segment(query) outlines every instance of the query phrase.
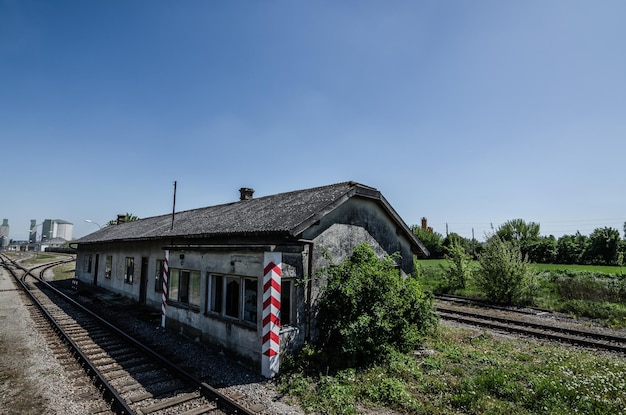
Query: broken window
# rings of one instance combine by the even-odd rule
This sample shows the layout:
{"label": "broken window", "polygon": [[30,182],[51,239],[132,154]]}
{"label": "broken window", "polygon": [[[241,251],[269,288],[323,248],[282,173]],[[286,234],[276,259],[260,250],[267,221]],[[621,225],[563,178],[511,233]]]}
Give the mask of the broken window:
{"label": "broken window", "polygon": [[134,258],[132,257],[126,257],[125,266],[125,270],[124,281],[131,284],[133,283],[134,269]]}
{"label": "broken window", "polygon": [[281,279],[281,307],[280,316],[281,326],[286,326],[291,324],[292,322],[291,300],[292,296],[292,280],[286,279]]}
{"label": "broken window", "polygon": [[107,257],[106,255],[105,268],[105,278],[110,279],[112,274],[112,256],[108,255]]}
{"label": "broken window", "polygon": [[156,262],[155,283],[155,292],[163,292],[163,281],[164,275],[163,277],[164,269],[164,260],[157,260]]}
{"label": "broken window", "polygon": [[200,286],[201,284],[199,271],[184,270],[173,268],[170,271],[169,291],[168,298],[169,300],[199,308],[200,304]]}
{"label": "broken window", "polygon": [[225,310],[225,314],[230,317],[239,318],[240,290],[240,277],[226,277],[226,293]]}
{"label": "broken window", "polygon": [[221,314],[223,312],[222,308],[223,288],[223,276],[219,275],[210,275],[210,311]]}
{"label": "broken window", "polygon": [[257,280],[250,278],[244,278],[244,309],[243,318],[244,320],[252,323],[256,323],[257,319]]}
{"label": "broken window", "polygon": [[258,313],[258,278],[223,275],[208,274],[207,312],[215,313],[227,317],[236,319],[242,322],[256,325]]}

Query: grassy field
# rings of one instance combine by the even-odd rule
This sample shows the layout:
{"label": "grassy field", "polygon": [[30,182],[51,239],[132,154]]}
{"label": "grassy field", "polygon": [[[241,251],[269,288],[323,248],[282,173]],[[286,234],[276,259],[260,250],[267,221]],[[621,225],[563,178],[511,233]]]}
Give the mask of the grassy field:
{"label": "grassy field", "polygon": [[532,264],[533,268],[539,271],[561,270],[576,271],[582,271],[602,273],[609,274],[621,275],[626,269],[618,266],[587,265],[561,264]]}
{"label": "grassy field", "polygon": [[[323,370],[315,374],[297,369],[278,379],[280,389],[298,401],[307,412],[331,414],[356,414],[366,412],[382,412],[387,408],[403,413],[420,414],[509,414],[513,415],[536,414],[626,414],[626,359],[621,355],[599,352],[553,343],[523,338],[506,338],[480,330],[461,329],[440,326],[424,339],[423,349],[407,355],[397,353],[389,355],[385,364],[360,370],[350,369],[333,374]],[[560,296],[556,281],[552,275],[555,268],[582,271],[619,273],[619,267],[559,266],[535,266],[536,271],[543,271],[541,279],[542,289],[538,296],[542,303],[575,316],[593,316],[614,327],[626,327],[626,307],[615,303],[571,300]],[[442,281],[442,267],[449,266],[446,260],[423,260],[418,263],[425,290],[436,289]],[[586,277],[563,276],[564,280],[587,284]],[[612,276],[589,277],[593,283],[603,280],[618,280]],[[482,295],[471,288],[459,293],[463,295]],[[594,285],[581,285],[580,289],[586,292],[586,287]]]}
{"label": "grassy field", "polygon": [[279,378],[280,389],[296,398],[307,412],[333,414],[358,414],[365,408],[375,411],[383,407],[390,408],[402,413],[425,414],[516,414],[625,414],[626,390],[626,360],[621,356],[588,351],[572,347],[520,338],[512,339],[499,337],[479,331],[439,327],[435,333],[425,340],[424,349],[412,356],[402,355],[391,356],[387,364],[361,371],[346,370],[333,375],[305,376],[301,374]]}
{"label": "grassy field", "polygon": [[[587,265],[561,264],[531,264],[532,268],[538,271],[557,270],[582,271],[603,273],[620,275],[622,272],[626,272],[626,268],[615,266]],[[425,270],[432,269],[438,269],[441,267],[448,267],[448,261],[444,259],[434,259],[432,260],[419,260],[418,263],[420,267]],[[474,261],[473,264],[478,267],[478,262]]]}
{"label": "grassy field", "polygon": [[[43,252],[36,253],[29,253],[28,255],[21,253],[13,253],[10,255],[13,259],[28,258],[20,262],[24,267],[32,267],[41,264],[53,261],[67,258],[68,254],[63,254]],[[74,277],[76,262],[69,262],[53,268],[54,276],[55,281]]]}
{"label": "grassy field", "polygon": [[57,266],[53,268],[54,280],[62,280],[72,278],[76,275],[75,274],[76,262],[69,262],[64,264]]}

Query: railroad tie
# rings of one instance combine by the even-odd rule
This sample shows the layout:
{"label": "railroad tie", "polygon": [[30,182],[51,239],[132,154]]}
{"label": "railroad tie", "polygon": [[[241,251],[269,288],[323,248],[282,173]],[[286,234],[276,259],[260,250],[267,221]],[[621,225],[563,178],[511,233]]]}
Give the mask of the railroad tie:
{"label": "railroad tie", "polygon": [[198,398],[198,393],[189,393],[187,394],[183,394],[171,399],[167,399],[163,402],[143,408],[138,409],[138,413],[142,415],[147,415],[151,413],[159,411],[163,409],[167,408]]}

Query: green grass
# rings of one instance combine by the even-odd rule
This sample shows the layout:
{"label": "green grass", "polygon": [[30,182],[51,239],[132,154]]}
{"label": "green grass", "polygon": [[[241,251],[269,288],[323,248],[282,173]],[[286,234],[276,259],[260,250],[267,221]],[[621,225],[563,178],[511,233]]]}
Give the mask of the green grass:
{"label": "green grass", "polygon": [[54,276],[53,280],[63,280],[71,278],[74,278],[75,274],[76,262],[69,262],[57,266],[52,269]]}
{"label": "green grass", "polygon": [[[539,288],[531,304],[535,306],[565,313],[575,318],[590,318],[603,325],[613,328],[626,328],[626,304],[624,297],[626,287],[619,266],[574,265],[552,264],[532,264],[533,269],[538,273]],[[448,267],[448,260],[420,260],[418,265],[424,289],[434,293],[446,292],[484,300],[484,294],[470,283],[464,289],[460,289],[450,292],[445,288],[444,269]],[[473,264],[474,269],[478,272],[479,266],[476,260]]]}
{"label": "green grass", "polygon": [[[626,273],[626,267],[613,266],[593,265],[560,264],[559,264],[531,264],[532,268],[538,271],[565,270],[595,272],[609,274],[621,274],[622,272]],[[439,269],[443,266],[446,269],[449,265],[449,261],[442,259],[428,259],[426,260],[419,260],[418,263],[422,270],[428,270]],[[478,262],[474,260],[473,264],[478,268]]]}
{"label": "green grass", "polygon": [[608,274],[615,274],[620,275],[623,271],[626,272],[626,270],[621,267],[617,266],[588,265],[563,264],[532,264],[533,268],[538,271],[566,270],[573,271],[581,271],[601,273]]}
{"label": "green grass", "polygon": [[62,259],[67,257],[67,254],[63,254],[42,252],[35,253],[29,258],[21,262],[22,265],[27,266],[33,266]]}
{"label": "green grass", "polygon": [[403,413],[426,414],[571,414],[575,413],[612,414],[625,414],[626,390],[626,360],[622,356],[589,352],[576,348],[524,339],[505,339],[474,331],[441,327],[424,344],[427,352],[416,355],[392,355],[386,364],[360,371],[349,369],[334,375],[307,376],[300,374],[283,375],[279,380],[279,389],[295,398],[308,413],[355,414],[366,408],[374,410],[386,407]]}

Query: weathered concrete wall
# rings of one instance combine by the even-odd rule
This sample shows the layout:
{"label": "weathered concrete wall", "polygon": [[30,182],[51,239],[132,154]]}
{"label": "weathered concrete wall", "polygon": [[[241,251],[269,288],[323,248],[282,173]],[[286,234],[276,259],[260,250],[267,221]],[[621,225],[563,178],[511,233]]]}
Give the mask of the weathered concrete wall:
{"label": "weathered concrete wall", "polygon": [[[200,271],[200,306],[194,307],[169,300],[166,310],[166,326],[190,337],[221,348],[248,362],[249,365],[260,370],[262,339],[263,263],[263,252],[258,250],[250,252],[243,250],[230,252],[222,250],[215,252],[205,249],[170,249],[170,269]],[[113,292],[138,300],[140,287],[141,257],[148,257],[146,304],[156,309],[161,309],[161,293],[155,291],[155,278],[157,271],[157,260],[164,259],[163,242],[123,243],[107,246],[91,246],[89,251],[80,251],[77,256],[77,276],[83,283],[93,283],[94,266],[89,273],[82,265],[87,259],[88,255],[100,255],[98,277],[98,285]],[[210,311],[209,303],[210,295],[209,278],[210,274],[255,278],[257,282],[257,315],[255,323],[246,322],[217,314]],[[298,321],[303,320],[304,306],[301,300],[305,292],[301,284],[294,284],[294,325],[283,329],[280,336],[284,338],[280,349],[290,349],[303,342],[304,328],[299,326]],[[300,281],[304,276],[304,268],[301,253],[283,253],[282,277]],[[126,257],[135,257],[135,270],[133,284],[124,283],[124,271]],[[111,279],[104,278],[106,255],[112,255],[113,266]]]}
{"label": "weathered concrete wall", "polygon": [[[397,226],[380,206],[374,201],[367,199],[352,198],[324,217],[319,224],[308,229],[304,234],[304,238],[314,240],[318,250],[323,246],[327,248],[332,255],[333,262],[337,264],[349,257],[356,246],[363,242],[369,243],[379,255],[399,253],[401,257],[400,265],[403,272],[407,274],[413,272],[413,257],[409,241],[401,233]],[[315,254],[315,268],[319,269],[328,265],[317,250]]]}
{"label": "weathered concrete wall", "polygon": [[[140,242],[114,244],[92,245],[87,249],[78,251],[77,256],[76,275],[81,282],[93,283],[95,271],[96,255],[99,255],[97,274],[97,285],[113,292],[138,300],[140,291],[140,278],[142,270],[142,257],[148,257],[147,281],[147,301],[160,303],[160,295],[155,297],[154,286],[154,277],[156,273],[156,259],[163,259],[162,243],[154,242]],[[132,257],[134,261],[134,272],[132,284],[124,281],[126,257]],[[111,278],[105,278],[106,256],[112,256]],[[92,265],[91,272],[87,271],[88,256],[92,255]]]}

